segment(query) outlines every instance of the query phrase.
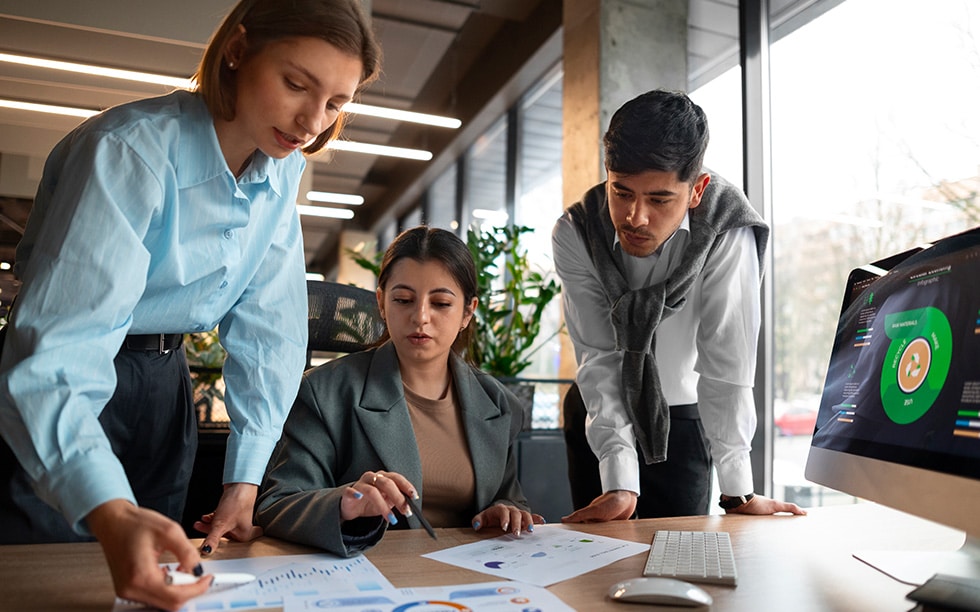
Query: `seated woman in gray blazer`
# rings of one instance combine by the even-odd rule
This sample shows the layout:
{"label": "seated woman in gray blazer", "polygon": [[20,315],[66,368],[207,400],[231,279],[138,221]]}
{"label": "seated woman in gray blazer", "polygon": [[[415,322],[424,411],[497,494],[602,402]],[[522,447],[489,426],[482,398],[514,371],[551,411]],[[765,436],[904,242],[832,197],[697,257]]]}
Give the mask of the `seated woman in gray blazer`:
{"label": "seated woman in gray blazer", "polygon": [[356,555],[379,541],[389,525],[420,527],[403,495],[420,499],[423,512],[435,527],[495,527],[519,535],[544,519],[531,514],[517,479],[513,444],[522,426],[517,399],[492,377],[470,366],[459,355],[469,340],[469,328],[477,302],[477,283],[474,263],[466,244],[450,231],[421,226],[402,232],[385,252],[378,280],[377,299],[387,330],[380,346],[334,360],[307,372],[270,463],[257,504],[256,521],[265,534],[319,547],[342,556]]}

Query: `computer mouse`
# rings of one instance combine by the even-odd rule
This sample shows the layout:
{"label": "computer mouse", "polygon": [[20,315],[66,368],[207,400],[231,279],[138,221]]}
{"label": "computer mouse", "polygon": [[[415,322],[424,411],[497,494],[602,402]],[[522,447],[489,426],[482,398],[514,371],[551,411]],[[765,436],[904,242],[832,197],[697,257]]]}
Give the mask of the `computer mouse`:
{"label": "computer mouse", "polygon": [[672,578],[650,577],[639,577],[616,583],[610,587],[608,595],[614,601],[633,603],[655,604],[690,607],[705,606],[710,606],[713,601],[712,597],[703,589],[693,584]]}

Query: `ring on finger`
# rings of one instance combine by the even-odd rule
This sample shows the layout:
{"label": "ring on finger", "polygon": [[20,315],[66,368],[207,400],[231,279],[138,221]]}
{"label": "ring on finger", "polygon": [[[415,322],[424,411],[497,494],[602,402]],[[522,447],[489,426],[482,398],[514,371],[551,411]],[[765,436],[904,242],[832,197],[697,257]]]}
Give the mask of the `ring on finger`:
{"label": "ring on finger", "polygon": [[377,480],[378,480],[379,474],[377,473],[375,473],[372,480],[372,485],[376,484]]}

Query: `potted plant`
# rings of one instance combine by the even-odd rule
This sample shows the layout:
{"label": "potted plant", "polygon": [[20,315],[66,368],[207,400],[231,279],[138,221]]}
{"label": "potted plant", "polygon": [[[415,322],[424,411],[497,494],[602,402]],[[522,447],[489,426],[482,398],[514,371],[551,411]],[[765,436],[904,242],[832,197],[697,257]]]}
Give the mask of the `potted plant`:
{"label": "potted plant", "polygon": [[226,357],[226,352],[219,342],[217,329],[208,332],[190,333],[185,336],[184,346],[192,380],[195,406],[198,412],[199,426],[218,426],[227,424],[227,415],[224,410],[223,386],[221,381],[223,364]]}

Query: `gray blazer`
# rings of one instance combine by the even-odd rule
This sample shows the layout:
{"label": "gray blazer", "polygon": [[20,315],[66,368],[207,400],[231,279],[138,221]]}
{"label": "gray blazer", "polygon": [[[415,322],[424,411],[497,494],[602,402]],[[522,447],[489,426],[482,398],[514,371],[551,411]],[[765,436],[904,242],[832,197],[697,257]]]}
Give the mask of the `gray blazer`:
{"label": "gray blazer", "polygon": [[[415,485],[420,495],[424,489],[421,462],[401,382],[397,357],[390,341],[377,348],[349,355],[306,372],[296,401],[285,424],[283,434],[271,458],[257,502],[256,523],[269,535],[322,548],[344,557],[356,554],[379,542],[388,523],[375,517],[346,522],[342,530],[340,503],[344,490],[367,471],[387,470],[400,473]],[[526,499],[518,482],[513,445],[522,425],[521,412],[516,397],[491,376],[479,371],[452,353],[450,364],[475,473],[474,515],[499,500],[528,510]],[[399,518],[399,527],[407,521],[409,528],[421,528],[416,517]]]}

